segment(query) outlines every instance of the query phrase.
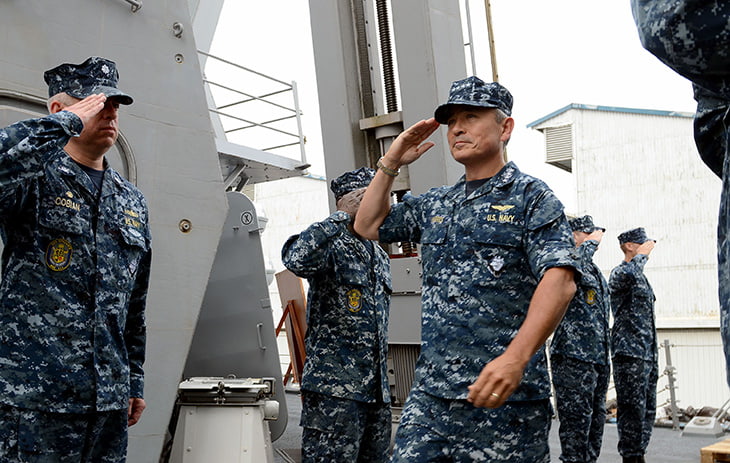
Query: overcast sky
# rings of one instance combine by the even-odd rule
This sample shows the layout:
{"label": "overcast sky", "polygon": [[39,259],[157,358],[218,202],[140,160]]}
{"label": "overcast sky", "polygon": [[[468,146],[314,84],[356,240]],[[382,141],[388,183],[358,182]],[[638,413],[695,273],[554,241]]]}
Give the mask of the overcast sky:
{"label": "overcast sky", "polygon": [[[516,123],[516,130],[510,143],[509,155],[523,170],[546,180],[566,204],[570,206],[567,176],[556,168],[544,164],[543,134],[525,127],[529,123],[571,103],[694,112],[694,105],[690,84],[667,68],[641,47],[632,17],[628,0],[597,1],[589,0],[491,0],[500,82],[513,92],[515,100],[513,113]],[[262,2],[226,0],[212,48],[214,54],[287,81],[296,81],[299,88],[304,128],[308,140],[307,152],[312,174],[324,174],[318,118],[318,108],[308,8],[309,2],[304,0],[269,0]],[[484,80],[492,80],[483,0],[469,0],[477,61],[476,74]]]}

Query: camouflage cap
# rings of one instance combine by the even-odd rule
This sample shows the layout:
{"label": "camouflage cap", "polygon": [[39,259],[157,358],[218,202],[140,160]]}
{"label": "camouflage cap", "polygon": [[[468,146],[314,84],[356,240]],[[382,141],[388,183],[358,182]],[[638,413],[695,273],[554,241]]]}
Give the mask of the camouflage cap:
{"label": "camouflage cap", "polygon": [[343,174],[331,181],[330,187],[334,195],[336,200],[338,200],[343,196],[352,191],[369,186],[375,174],[375,170],[367,167],[363,167]]}
{"label": "camouflage cap", "polygon": [[624,232],[619,235],[618,238],[620,244],[629,243],[634,243],[643,244],[644,242],[652,240],[652,239],[648,237],[643,227],[638,228],[632,229]]}
{"label": "camouflage cap", "polygon": [[488,108],[498,108],[507,115],[511,115],[513,100],[511,93],[503,86],[496,82],[487,83],[474,76],[472,76],[452,83],[448,100],[445,104],[440,105],[435,111],[434,116],[437,121],[442,124],[446,124],[450,115],[454,105],[464,105]]}
{"label": "camouflage cap", "polygon": [[44,73],[44,79],[49,87],[49,97],[64,92],[76,98],[82,99],[94,94],[102,93],[109,97],[114,97],[122,104],[132,104],[133,98],[117,88],[117,84],[119,76],[114,61],[99,57],[91,57],[79,64],[64,63]]}
{"label": "camouflage cap", "polygon": [[605,228],[601,227],[595,226],[592,218],[590,215],[585,215],[580,217],[570,217],[568,221],[572,231],[577,232],[591,233],[599,229],[605,232]]}

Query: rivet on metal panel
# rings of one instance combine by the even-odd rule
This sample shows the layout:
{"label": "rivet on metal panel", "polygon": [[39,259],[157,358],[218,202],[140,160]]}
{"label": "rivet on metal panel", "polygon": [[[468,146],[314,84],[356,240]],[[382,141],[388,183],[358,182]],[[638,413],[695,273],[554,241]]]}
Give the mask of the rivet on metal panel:
{"label": "rivet on metal panel", "polygon": [[172,26],[172,31],[174,36],[178,38],[181,38],[183,34],[184,29],[182,23],[178,22],[174,22]]}
{"label": "rivet on metal panel", "polygon": [[174,58],[176,63],[181,64],[184,62],[184,56],[181,54],[176,54]]}
{"label": "rivet on metal panel", "polygon": [[189,233],[192,229],[192,223],[187,219],[182,219],[179,223],[179,228],[182,233]]}

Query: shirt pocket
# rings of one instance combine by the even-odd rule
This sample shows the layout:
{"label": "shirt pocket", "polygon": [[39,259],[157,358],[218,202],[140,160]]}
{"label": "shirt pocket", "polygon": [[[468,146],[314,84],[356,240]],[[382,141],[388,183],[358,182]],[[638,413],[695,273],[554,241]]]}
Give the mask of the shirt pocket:
{"label": "shirt pocket", "polygon": [[72,276],[75,272],[64,272],[73,266],[77,268],[84,268],[89,264],[87,247],[92,233],[92,222],[89,207],[68,197],[58,196],[44,198],[39,207],[37,219],[38,227],[35,237],[39,256],[43,261],[43,265],[52,271],[56,278],[62,275]]}
{"label": "shirt pocket", "polygon": [[121,227],[120,232],[121,240],[123,245],[124,253],[127,257],[128,265],[132,274],[136,273],[137,267],[141,259],[150,248],[150,240],[148,235],[136,228],[130,227]]}
{"label": "shirt pocket", "polygon": [[446,243],[448,232],[448,227],[443,225],[441,226],[435,226],[429,227],[423,230],[421,238],[421,243],[425,245],[438,245]]}
{"label": "shirt pocket", "polygon": [[44,198],[41,202],[38,215],[38,221],[40,226],[47,230],[49,236],[55,236],[81,235],[92,231],[90,210],[86,205],[69,198],[59,197],[53,198]]}
{"label": "shirt pocket", "polygon": [[356,257],[350,256],[344,256],[335,262],[335,276],[338,288],[337,290],[338,298],[342,299],[336,304],[345,310],[345,313],[356,314],[360,313],[365,303],[365,295],[366,287],[370,284],[369,275],[372,270],[362,263]]}
{"label": "shirt pocket", "polygon": [[[475,229],[468,239],[472,242],[475,259],[479,266],[487,271],[492,276],[497,279],[507,272],[522,272],[525,265],[524,251],[522,244],[522,234],[514,227],[501,229]],[[477,284],[488,285],[493,278],[478,279]]]}
{"label": "shirt pocket", "polygon": [[421,248],[423,272],[423,280],[425,285],[437,285],[439,277],[445,267],[449,266],[451,261],[450,251],[447,246],[448,234],[448,226],[442,225],[427,228],[423,230],[421,238]]}

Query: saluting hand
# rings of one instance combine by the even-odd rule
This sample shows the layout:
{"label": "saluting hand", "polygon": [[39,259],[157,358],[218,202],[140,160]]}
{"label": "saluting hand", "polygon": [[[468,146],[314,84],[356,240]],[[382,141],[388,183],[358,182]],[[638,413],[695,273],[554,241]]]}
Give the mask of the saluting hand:
{"label": "saluting hand", "polygon": [[602,229],[598,228],[589,234],[586,238],[586,240],[594,240],[600,243],[604,234],[604,232]]}
{"label": "saluting hand", "polygon": [[396,170],[401,166],[410,164],[416,160],[429,149],[434,146],[433,142],[423,142],[439,127],[439,123],[433,118],[422,120],[416,123],[401,133],[393,142],[384,157],[386,160],[386,166]]}
{"label": "saluting hand", "polygon": [[104,108],[107,97],[103,93],[93,94],[72,105],[64,107],[63,110],[69,111],[77,115],[81,120],[84,125]]}
{"label": "saluting hand", "polygon": [[649,240],[641,244],[637,249],[637,254],[649,255],[654,248],[656,242],[653,240]]}
{"label": "saluting hand", "polygon": [[362,198],[367,188],[361,188],[347,193],[338,200],[336,205],[338,210],[346,212],[350,217],[353,222],[359,208]]}

